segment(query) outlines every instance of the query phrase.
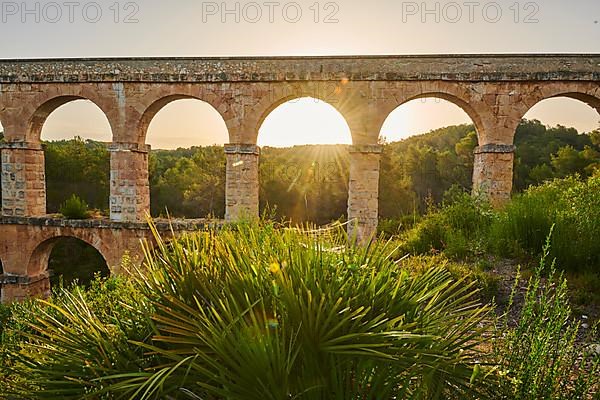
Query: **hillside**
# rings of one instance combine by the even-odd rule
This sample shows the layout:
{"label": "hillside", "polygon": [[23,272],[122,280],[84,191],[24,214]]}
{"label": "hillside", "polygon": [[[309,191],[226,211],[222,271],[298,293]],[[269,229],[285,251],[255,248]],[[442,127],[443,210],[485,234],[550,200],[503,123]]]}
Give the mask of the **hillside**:
{"label": "hillside", "polygon": [[[442,203],[446,191],[452,187],[465,191],[470,191],[473,162],[473,150],[478,143],[473,125],[460,125],[442,128],[397,142],[385,143],[381,163],[380,216],[387,219],[426,211],[428,203]],[[346,145],[314,146],[307,145],[288,148],[263,147],[260,168],[260,209],[276,218],[286,218],[296,222],[309,221],[321,224],[344,217],[346,213],[349,157]],[[225,157],[221,145],[183,149],[152,151],[149,164],[152,214],[157,216],[168,210],[171,215],[179,217],[223,217],[225,189]],[[588,178],[600,164],[600,130],[581,135],[576,129],[559,126],[549,128],[535,120],[523,121],[516,132],[515,141],[516,146],[514,190],[519,193],[531,185],[538,184],[555,177],[564,177],[575,174]],[[46,163],[49,212],[57,212],[62,202],[75,192],[94,208],[106,211],[108,207],[109,179],[109,154],[104,145],[89,140],[76,139],[46,143]]]}

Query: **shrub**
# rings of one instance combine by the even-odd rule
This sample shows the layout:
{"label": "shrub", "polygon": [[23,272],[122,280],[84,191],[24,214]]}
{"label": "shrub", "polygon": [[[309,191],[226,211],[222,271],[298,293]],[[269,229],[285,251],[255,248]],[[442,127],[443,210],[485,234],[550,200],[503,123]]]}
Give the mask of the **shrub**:
{"label": "shrub", "polygon": [[10,306],[0,303],[0,336],[2,335],[6,325],[6,323],[10,317],[11,313],[11,309]]}
{"label": "shrub", "polygon": [[[561,275],[557,275],[554,263],[548,268],[546,264],[549,254],[550,239],[548,240],[539,266],[529,281],[524,298],[524,303],[515,327],[510,326],[508,318],[512,311],[513,301],[520,283],[518,277],[515,282],[512,295],[503,323],[498,326],[494,348],[500,370],[507,378],[500,381],[499,399],[535,400],[540,399],[586,399],[599,394],[600,385],[600,355],[594,355],[593,350],[578,341],[582,335],[579,323],[573,322],[569,305],[566,280]],[[595,330],[590,335],[592,339],[599,339]],[[550,274],[546,281],[542,279],[542,274]]]}
{"label": "shrub", "polygon": [[[470,398],[483,396],[486,387],[480,384],[485,374],[479,350],[490,308],[476,303],[474,285],[453,278],[440,266],[414,276],[389,258],[394,249],[378,241],[367,248],[347,246],[339,231],[307,231],[241,224],[213,232],[200,232],[170,241],[168,245],[157,236],[158,248],[147,252],[147,264],[134,273],[137,290],[143,292],[148,301],[124,297],[121,312],[101,312],[99,317],[85,295],[67,295],[61,303],[45,305],[62,316],[57,321],[48,311],[37,314],[30,325],[33,332],[22,348],[20,373],[31,378],[37,387],[24,397],[73,399],[111,397],[145,399],[167,398],[284,399],[292,398],[313,399],[403,398],[426,399]],[[152,316],[149,331],[143,315]],[[143,307],[150,301],[152,310]],[[139,324],[141,330],[129,329]]]}
{"label": "shrub", "polygon": [[86,219],[90,217],[90,213],[89,208],[86,202],[74,194],[70,198],[65,201],[60,207],[60,212],[65,218],[70,219]]}
{"label": "shrub", "polygon": [[11,370],[15,365],[21,342],[24,340],[26,334],[30,333],[28,326],[29,318],[34,315],[38,308],[37,302],[29,300],[8,305],[0,305],[0,399],[4,399],[3,395],[11,393],[11,387],[24,387],[28,385],[27,381],[25,376],[18,373],[12,373]]}
{"label": "shrub", "polygon": [[493,223],[490,232],[489,240],[490,248],[495,252],[509,257],[524,252],[536,256],[544,244],[551,227],[555,226],[551,240],[550,257],[557,259],[558,265],[568,270],[583,271],[600,265],[600,202],[600,176],[590,178],[586,181],[581,181],[577,176],[564,179],[558,179],[529,189],[524,193],[515,197]]}
{"label": "shrub", "polygon": [[487,203],[466,193],[455,195],[452,202],[443,204],[439,209],[432,208],[425,217],[410,231],[406,234],[403,249],[407,252],[414,254],[425,254],[432,251],[437,252],[443,251],[449,256],[461,258],[479,251],[480,243],[487,233],[493,216]]}
{"label": "shrub", "polygon": [[443,267],[456,280],[463,280],[467,283],[474,283],[477,288],[482,299],[486,301],[490,301],[498,294],[499,282],[500,278],[496,275],[487,271],[482,265],[473,265],[449,260],[444,254],[436,255],[423,255],[408,257],[403,257],[396,262],[411,273],[416,275],[420,275],[433,268]]}
{"label": "shrub", "polygon": [[378,225],[378,233],[386,237],[394,237],[404,232],[409,229],[413,228],[419,221],[421,219],[420,215],[416,214],[404,215],[398,218],[394,218],[380,219]]}

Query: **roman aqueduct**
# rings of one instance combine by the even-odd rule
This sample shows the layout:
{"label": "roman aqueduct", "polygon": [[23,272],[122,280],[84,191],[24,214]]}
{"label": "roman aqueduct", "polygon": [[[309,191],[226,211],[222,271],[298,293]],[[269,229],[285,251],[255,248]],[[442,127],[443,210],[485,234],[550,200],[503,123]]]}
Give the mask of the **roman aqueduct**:
{"label": "roman aqueduct", "polygon": [[[600,113],[600,55],[466,55],[462,56],[398,56],[124,59],[0,60],[0,117],[6,141],[1,147],[2,177],[2,217],[0,221],[0,258],[3,268],[3,301],[29,295],[46,288],[47,261],[55,238],[73,235],[97,248],[111,268],[115,268],[124,251],[139,248],[139,239],[150,235],[143,222],[149,205],[147,129],[153,117],[168,103],[181,99],[199,99],[212,105],[224,119],[230,137],[226,147],[226,220],[257,216],[259,211],[258,169],[260,150],[256,144],[259,127],[269,113],[284,102],[301,97],[317,98],[334,106],[347,121],[352,137],[348,213],[352,233],[364,240],[374,233],[378,217],[380,130],[387,116],[400,105],[418,98],[435,97],[450,101],[463,109],[473,121],[478,137],[473,175],[474,190],[487,196],[493,204],[502,205],[511,195],[514,151],[513,138],[518,124],[531,107],[545,99],[564,96],[584,101]],[[46,217],[44,157],[40,136],[45,119],[58,107],[77,99],[89,99],[104,112],[112,130],[110,182],[110,220],[83,224]]]}

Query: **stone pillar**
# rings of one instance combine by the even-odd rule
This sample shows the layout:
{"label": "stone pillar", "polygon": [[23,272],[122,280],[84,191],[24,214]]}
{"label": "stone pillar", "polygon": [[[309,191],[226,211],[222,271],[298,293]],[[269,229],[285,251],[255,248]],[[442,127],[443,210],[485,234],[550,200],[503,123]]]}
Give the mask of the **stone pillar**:
{"label": "stone pillar", "polygon": [[348,211],[348,233],[351,240],[355,240],[359,243],[364,243],[376,236],[378,223],[379,174],[382,146],[378,145],[356,145],[350,147],[350,165]]}
{"label": "stone pillar", "polygon": [[512,190],[513,178],[513,167],[515,146],[502,144],[486,144],[476,148],[475,151],[473,178],[473,194],[476,196],[485,196],[493,207],[500,207],[510,200]]}
{"label": "stone pillar", "polygon": [[0,303],[5,304],[33,297],[46,298],[50,296],[51,292],[49,276],[46,271],[38,276],[34,277],[10,275],[6,274],[0,276]]}
{"label": "stone pillar", "polygon": [[2,216],[23,216],[28,217],[46,215],[46,193],[44,153],[40,143],[16,142],[0,144],[2,171]]}
{"label": "stone pillar", "polygon": [[228,222],[246,218],[258,218],[259,214],[259,160],[260,148],[253,144],[225,144],[225,152],[227,161],[226,170],[226,213],[225,218]]}
{"label": "stone pillar", "polygon": [[110,164],[110,217],[111,221],[128,222],[143,222],[150,209],[150,195],[148,175],[148,160],[149,146],[135,143],[113,143],[108,147],[111,153]]}

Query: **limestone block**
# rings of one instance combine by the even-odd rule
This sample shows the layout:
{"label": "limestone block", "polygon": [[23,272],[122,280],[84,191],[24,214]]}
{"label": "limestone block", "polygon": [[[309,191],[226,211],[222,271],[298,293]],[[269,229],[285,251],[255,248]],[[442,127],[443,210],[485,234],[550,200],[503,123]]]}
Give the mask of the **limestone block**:
{"label": "limestone block", "polygon": [[475,148],[475,155],[473,177],[473,195],[486,197],[494,207],[500,207],[510,200],[512,189],[513,175],[514,149],[514,145],[486,145]]}
{"label": "limestone block", "polygon": [[2,160],[2,196],[3,200],[2,215],[40,216],[46,214],[46,189],[45,176],[44,153],[39,145],[24,143],[9,143],[1,146]]}
{"label": "limestone block", "polygon": [[227,161],[226,170],[226,213],[225,220],[232,221],[242,218],[257,218],[259,214],[259,155],[260,151],[257,145],[249,144],[229,144],[224,147]]}
{"label": "limestone block", "polygon": [[109,147],[111,154],[110,189],[110,218],[115,221],[132,222],[144,221],[150,208],[150,191],[148,177],[148,153],[144,149],[140,150],[133,144],[126,144],[113,144]]}
{"label": "limestone block", "polygon": [[379,175],[380,156],[381,152],[381,146],[375,145],[363,146],[353,146],[350,150],[350,167],[349,188],[348,211],[348,218],[350,222],[348,228],[349,236],[359,242],[365,242],[372,238],[376,233],[378,222]]}

